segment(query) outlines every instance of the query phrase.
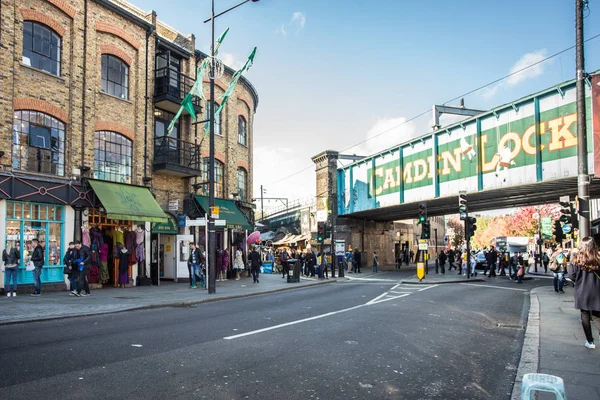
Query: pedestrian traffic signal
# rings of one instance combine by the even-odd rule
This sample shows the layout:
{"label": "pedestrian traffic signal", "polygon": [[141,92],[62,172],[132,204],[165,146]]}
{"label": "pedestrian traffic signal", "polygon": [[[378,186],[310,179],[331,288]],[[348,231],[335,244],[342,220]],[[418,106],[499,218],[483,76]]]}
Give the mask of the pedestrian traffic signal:
{"label": "pedestrian traffic signal", "polygon": [[325,234],[325,222],[318,222],[317,229],[317,241],[321,243],[324,242]]}
{"label": "pedestrian traffic signal", "polygon": [[571,208],[571,203],[567,202],[559,202],[560,206],[562,207],[560,211],[561,212],[561,216],[559,218],[560,222],[566,224],[570,223],[572,219]]}
{"label": "pedestrian traffic signal", "polygon": [[466,240],[468,241],[474,236],[475,232],[477,229],[476,222],[476,218],[474,217],[467,217],[465,225],[465,232]]}
{"label": "pedestrian traffic signal", "polygon": [[419,203],[418,214],[418,224],[420,224],[424,223],[427,219],[427,212],[426,203]]}
{"label": "pedestrian traffic signal", "polygon": [[556,220],[554,224],[554,231],[553,233],[555,237],[555,241],[558,243],[562,243],[562,241],[564,238],[564,234],[562,229],[561,222],[558,220]]}
{"label": "pedestrian traffic signal", "polygon": [[463,220],[466,218],[466,214],[465,217],[465,218],[463,218],[463,214],[465,214],[468,212],[467,197],[468,196],[464,193],[460,194],[459,195],[459,211],[461,214],[461,219]]}
{"label": "pedestrian traffic signal", "polygon": [[424,239],[429,239],[431,234],[430,223],[429,221],[425,221],[422,225],[422,231],[421,238]]}

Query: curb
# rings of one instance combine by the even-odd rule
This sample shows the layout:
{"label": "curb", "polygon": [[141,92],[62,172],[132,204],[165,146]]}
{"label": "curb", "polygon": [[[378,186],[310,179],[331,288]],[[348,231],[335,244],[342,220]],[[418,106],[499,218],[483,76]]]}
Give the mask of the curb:
{"label": "curb", "polygon": [[534,288],[530,293],[530,307],[528,315],[527,326],[520,359],[514,384],[511,397],[512,400],[521,400],[521,388],[523,375],[529,373],[537,373],[539,368],[540,323],[540,307],[537,292],[538,288]]}
{"label": "curb", "polygon": [[153,304],[141,306],[135,306],[121,310],[107,311],[77,315],[58,316],[14,321],[0,321],[0,326],[49,321],[63,319],[70,319],[103,315],[123,313],[125,312],[145,310],[173,307],[186,307],[205,303],[249,297],[300,289],[308,288],[320,285],[332,283],[336,283],[335,279],[328,281],[321,281],[308,284],[298,287],[288,287],[264,291],[262,292],[247,293],[236,295],[217,297],[196,300],[176,301],[171,303],[157,304]]}
{"label": "curb", "polygon": [[480,278],[476,278],[472,279],[466,279],[447,281],[438,281],[434,282],[430,281],[412,281],[404,280],[400,282],[403,284],[419,285],[440,284],[447,284],[460,283],[481,282],[488,282],[487,280]]}

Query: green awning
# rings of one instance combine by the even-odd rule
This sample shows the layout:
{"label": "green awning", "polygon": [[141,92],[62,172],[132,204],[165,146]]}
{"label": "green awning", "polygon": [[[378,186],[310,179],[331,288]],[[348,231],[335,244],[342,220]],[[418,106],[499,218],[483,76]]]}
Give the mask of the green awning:
{"label": "green awning", "polygon": [[147,188],[143,187],[93,180],[88,180],[93,189],[106,211],[108,219],[156,222],[168,222],[167,217],[150,192]]}
{"label": "green awning", "polygon": [[176,217],[169,213],[165,213],[168,219],[167,223],[157,222],[153,222],[151,225],[151,233],[172,234],[178,234],[179,232],[177,221]]}
{"label": "green awning", "polygon": [[[219,199],[215,199],[215,206],[219,207],[219,216],[218,220],[225,220],[226,227],[230,229],[251,230],[253,229],[244,215],[237,207],[234,201]],[[209,209],[209,198],[202,196],[195,196],[195,199],[207,215]]]}

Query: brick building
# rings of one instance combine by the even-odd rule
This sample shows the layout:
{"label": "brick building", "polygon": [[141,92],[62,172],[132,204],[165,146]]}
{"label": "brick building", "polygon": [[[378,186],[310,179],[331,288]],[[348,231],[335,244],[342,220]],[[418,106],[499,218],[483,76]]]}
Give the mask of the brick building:
{"label": "brick building", "polygon": [[[46,286],[64,287],[62,255],[69,241],[81,238],[93,244],[108,242],[112,255],[118,241],[126,242],[128,231],[133,242],[130,252],[139,254],[129,260],[128,282],[135,281],[138,274],[151,274],[177,280],[188,273],[176,250],[190,240],[203,241],[201,229],[184,226],[182,222],[205,215],[208,173],[208,141],[203,125],[195,125],[186,111],[170,135],[165,129],[195,80],[195,71],[204,54],[196,49],[194,34],[185,35],[158,20],[156,13],[143,11],[123,0],[0,0],[0,230],[0,242],[3,247],[18,246],[21,250],[18,282],[26,284],[34,282],[32,273],[25,270],[32,239],[38,238],[46,248],[42,279]],[[216,194],[222,207],[232,213],[218,233],[218,246],[227,248],[240,241],[253,222],[253,210],[248,197],[252,190],[252,129],[258,98],[256,89],[243,77],[222,112],[216,133]],[[119,283],[118,264],[109,258],[109,275],[97,279],[113,286]],[[227,67],[225,75],[216,81],[217,96],[228,87],[233,71]],[[207,116],[205,104],[195,98],[196,114]]]}

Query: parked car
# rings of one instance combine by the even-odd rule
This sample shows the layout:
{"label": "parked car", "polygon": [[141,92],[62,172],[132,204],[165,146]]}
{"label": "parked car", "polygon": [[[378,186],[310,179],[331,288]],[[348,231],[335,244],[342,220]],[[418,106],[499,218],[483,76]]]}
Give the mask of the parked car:
{"label": "parked car", "polygon": [[475,256],[477,264],[476,263],[476,268],[479,269],[485,269],[485,268],[487,265],[487,261],[485,255],[483,251],[479,251]]}

